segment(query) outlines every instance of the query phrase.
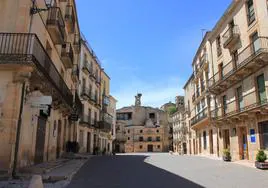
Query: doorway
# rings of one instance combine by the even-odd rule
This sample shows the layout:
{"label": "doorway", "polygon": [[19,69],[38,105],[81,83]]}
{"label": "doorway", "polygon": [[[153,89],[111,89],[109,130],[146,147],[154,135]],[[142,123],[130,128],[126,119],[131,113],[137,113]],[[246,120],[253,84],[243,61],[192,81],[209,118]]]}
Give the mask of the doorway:
{"label": "doorway", "polygon": [[248,149],[247,136],[247,132],[246,127],[240,127],[239,130],[240,134],[239,132],[239,139],[238,137],[239,143],[239,151],[240,159],[243,160],[248,159]]}
{"label": "doorway", "polygon": [[56,154],[56,158],[59,158],[60,157],[61,149],[61,135],[62,129],[61,124],[61,120],[59,120],[58,123],[58,127],[57,131],[58,129],[57,134],[57,145]]}
{"label": "doorway", "polygon": [[88,132],[87,137],[87,153],[91,153],[91,134],[92,133]]}
{"label": "doorway", "polygon": [[196,142],[194,138],[193,141],[193,154],[196,154]]}
{"label": "doorway", "polygon": [[34,163],[37,164],[42,163],[44,159],[44,154],[45,142],[46,126],[46,119],[42,117],[39,116],[38,119],[37,130],[36,137],[35,154]]}
{"label": "doorway", "polygon": [[147,151],[149,152],[153,152],[153,145],[149,144],[147,147]]}
{"label": "doorway", "polygon": [[230,148],[230,142],[229,129],[225,129],[224,131],[223,129],[223,139],[224,149],[226,149]]}
{"label": "doorway", "polygon": [[213,144],[213,131],[212,128],[209,132],[209,143],[210,141],[209,145],[210,149],[210,154],[213,154],[214,153],[213,148],[214,147]]}

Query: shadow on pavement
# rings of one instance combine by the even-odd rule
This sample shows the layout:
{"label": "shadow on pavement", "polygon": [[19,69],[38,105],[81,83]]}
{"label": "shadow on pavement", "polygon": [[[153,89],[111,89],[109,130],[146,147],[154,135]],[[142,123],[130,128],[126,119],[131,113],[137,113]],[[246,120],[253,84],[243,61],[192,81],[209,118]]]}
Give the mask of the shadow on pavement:
{"label": "shadow on pavement", "polygon": [[101,156],[99,157],[94,157],[87,162],[78,172],[74,177],[70,184],[69,184],[68,188],[134,188],[172,188],[185,187],[189,188],[196,187],[203,187],[182,177],[176,175],[164,170],[153,166],[144,162],[146,156]]}

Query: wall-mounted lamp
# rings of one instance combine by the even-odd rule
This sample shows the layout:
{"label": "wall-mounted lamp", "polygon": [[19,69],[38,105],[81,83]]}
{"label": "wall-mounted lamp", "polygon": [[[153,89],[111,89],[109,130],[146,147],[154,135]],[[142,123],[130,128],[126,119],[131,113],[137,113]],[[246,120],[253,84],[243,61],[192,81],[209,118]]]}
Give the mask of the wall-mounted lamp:
{"label": "wall-mounted lamp", "polygon": [[33,15],[35,14],[43,11],[47,11],[51,8],[53,3],[54,3],[54,0],[44,0],[46,5],[46,8],[37,8],[35,4],[36,0],[32,0],[32,4],[33,2],[32,6],[30,10],[30,14]]}

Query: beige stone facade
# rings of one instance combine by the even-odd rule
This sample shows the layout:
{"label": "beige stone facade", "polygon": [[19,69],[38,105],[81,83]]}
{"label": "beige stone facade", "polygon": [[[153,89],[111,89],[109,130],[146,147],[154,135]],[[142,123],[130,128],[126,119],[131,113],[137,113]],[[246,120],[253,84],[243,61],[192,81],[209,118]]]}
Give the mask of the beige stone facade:
{"label": "beige stone facade", "polygon": [[[189,123],[190,133],[195,133],[195,136],[188,134],[188,138],[189,153],[218,156],[222,156],[223,149],[230,149],[231,155],[233,160],[238,160],[245,159],[254,161],[256,154],[259,149],[267,149],[267,140],[266,135],[268,124],[267,119],[268,115],[267,110],[267,87],[268,39],[268,22],[267,0],[261,0],[255,1],[249,0],[239,0],[233,1],[211,32],[207,33],[202,42],[193,61],[193,78],[185,85],[186,105],[190,103],[191,122]],[[193,93],[192,98],[192,105],[189,98],[191,95],[190,89]]]}
{"label": "beige stone facade", "polygon": [[[57,159],[65,152],[67,143],[78,141],[80,144],[80,152],[92,151],[93,145],[87,146],[88,133],[95,134],[98,139],[103,131],[102,135],[107,141],[111,131],[111,124],[104,126],[101,123],[103,109],[101,87],[105,87],[101,82],[101,75],[104,71],[98,63],[94,62],[95,77],[90,78],[83,72],[83,59],[82,55],[88,50],[82,45],[81,51],[81,39],[76,9],[75,0],[66,1],[58,0],[54,0],[52,4],[46,5],[45,1],[11,0],[2,0],[0,4],[0,93],[0,171],[5,171],[9,173],[16,167],[16,169],[35,164]],[[89,104],[83,101],[83,105],[79,99],[84,100],[82,93],[82,78],[86,76],[86,84],[92,83],[95,93],[92,93],[91,99],[94,97],[95,102]],[[97,123],[95,129],[91,126],[86,126],[80,122],[88,112],[81,115],[85,108],[92,108],[92,115]],[[87,56],[88,61],[94,61],[91,56]],[[109,81],[104,84],[109,88]],[[94,136],[92,134],[91,143],[93,143]],[[101,148],[108,147],[104,143]],[[79,115],[80,123],[76,120]],[[105,94],[109,97],[109,92]]]}
{"label": "beige stone facade", "polygon": [[136,105],[134,106],[124,107],[118,110],[117,111],[116,134],[116,139],[115,146],[116,152],[128,152],[126,153],[135,152],[164,152],[168,151],[169,147],[169,126],[167,118],[167,113],[157,108],[148,107],[144,106],[140,106],[140,103],[136,101]]}

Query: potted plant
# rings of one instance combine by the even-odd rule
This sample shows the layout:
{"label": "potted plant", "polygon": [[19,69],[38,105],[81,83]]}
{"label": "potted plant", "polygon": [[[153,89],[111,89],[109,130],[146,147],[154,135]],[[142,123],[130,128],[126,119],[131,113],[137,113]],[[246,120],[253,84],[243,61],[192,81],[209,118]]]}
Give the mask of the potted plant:
{"label": "potted plant", "polygon": [[263,150],[259,150],[256,156],[255,167],[259,169],[268,169],[268,162],[264,162],[267,160],[267,156],[265,152]]}
{"label": "potted plant", "polygon": [[226,161],[231,161],[231,156],[230,149],[228,148],[226,149],[224,149],[223,152],[223,160]]}

